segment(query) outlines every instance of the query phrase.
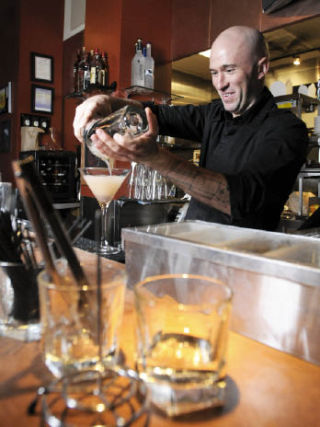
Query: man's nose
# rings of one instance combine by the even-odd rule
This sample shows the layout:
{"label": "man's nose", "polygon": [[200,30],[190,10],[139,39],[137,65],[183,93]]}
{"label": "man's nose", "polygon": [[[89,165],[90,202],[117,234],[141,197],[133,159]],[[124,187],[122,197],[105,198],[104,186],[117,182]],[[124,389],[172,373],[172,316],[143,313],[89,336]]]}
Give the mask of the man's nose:
{"label": "man's nose", "polygon": [[219,73],[216,78],[215,83],[216,89],[221,90],[227,87],[228,83],[226,78],[224,74],[225,73]]}

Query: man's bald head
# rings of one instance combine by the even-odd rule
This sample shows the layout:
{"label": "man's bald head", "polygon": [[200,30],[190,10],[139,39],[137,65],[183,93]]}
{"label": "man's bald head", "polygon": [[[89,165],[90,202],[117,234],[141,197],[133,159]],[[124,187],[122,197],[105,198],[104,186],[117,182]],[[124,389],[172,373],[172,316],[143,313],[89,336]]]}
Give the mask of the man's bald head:
{"label": "man's bald head", "polygon": [[269,51],[268,46],[264,37],[261,32],[253,28],[245,26],[233,26],[220,33],[213,43],[212,45],[212,49],[216,47],[226,43],[236,46],[244,52],[246,52],[253,62],[255,62],[261,58],[265,57],[269,60]]}

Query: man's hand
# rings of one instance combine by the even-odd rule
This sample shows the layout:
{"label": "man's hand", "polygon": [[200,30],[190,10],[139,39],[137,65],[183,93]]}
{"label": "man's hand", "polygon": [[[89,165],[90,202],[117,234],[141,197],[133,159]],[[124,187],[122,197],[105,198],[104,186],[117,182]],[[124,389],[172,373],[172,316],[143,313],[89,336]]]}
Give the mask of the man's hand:
{"label": "man's hand", "polygon": [[95,119],[103,118],[111,113],[112,111],[111,105],[112,99],[109,95],[96,95],[91,97],[86,100],[76,108],[76,113],[73,122],[74,134],[79,141],[83,143],[83,133],[86,127]]}
{"label": "man's hand", "polygon": [[126,161],[145,162],[143,163],[151,162],[157,156],[159,149],[156,139],[158,132],[158,126],[156,117],[149,108],[146,108],[146,114],[148,122],[149,130],[140,136],[135,137],[125,134],[126,135],[115,134],[113,138],[101,129],[96,129],[96,132],[91,137],[94,147],[106,156],[117,160]]}

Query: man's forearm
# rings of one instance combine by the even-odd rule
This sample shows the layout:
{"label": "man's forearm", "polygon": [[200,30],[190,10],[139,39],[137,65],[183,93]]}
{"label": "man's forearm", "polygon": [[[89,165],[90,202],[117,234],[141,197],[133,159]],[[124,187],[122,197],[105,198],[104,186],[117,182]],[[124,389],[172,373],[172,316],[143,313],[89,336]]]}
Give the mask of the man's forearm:
{"label": "man's forearm", "polygon": [[178,187],[199,201],[205,204],[213,207],[227,214],[231,215],[230,199],[230,195],[227,182],[224,175],[202,168],[200,168],[181,158],[167,151],[161,150],[156,157],[148,165],[156,170]]}

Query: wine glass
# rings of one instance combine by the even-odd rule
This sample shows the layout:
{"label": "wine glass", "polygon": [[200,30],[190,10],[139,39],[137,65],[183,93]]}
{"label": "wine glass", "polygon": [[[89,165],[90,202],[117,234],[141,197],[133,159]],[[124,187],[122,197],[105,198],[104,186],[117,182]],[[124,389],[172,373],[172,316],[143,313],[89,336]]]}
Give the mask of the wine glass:
{"label": "wine glass", "polygon": [[111,255],[121,252],[120,248],[111,246],[108,242],[107,234],[108,214],[108,208],[111,201],[114,197],[131,170],[127,168],[99,167],[85,167],[79,169],[82,176],[88,186],[94,195],[100,205],[101,211],[102,226],[101,229],[101,240],[99,252],[105,255]]}

